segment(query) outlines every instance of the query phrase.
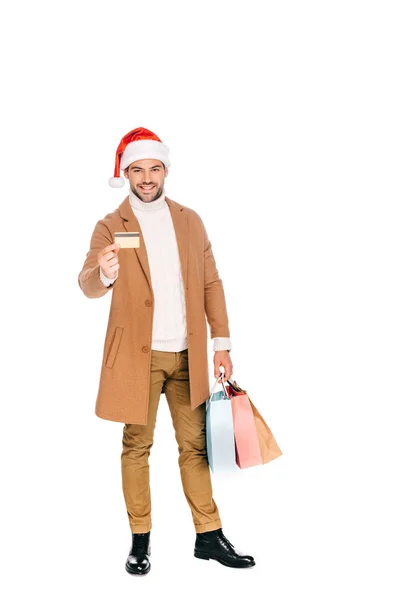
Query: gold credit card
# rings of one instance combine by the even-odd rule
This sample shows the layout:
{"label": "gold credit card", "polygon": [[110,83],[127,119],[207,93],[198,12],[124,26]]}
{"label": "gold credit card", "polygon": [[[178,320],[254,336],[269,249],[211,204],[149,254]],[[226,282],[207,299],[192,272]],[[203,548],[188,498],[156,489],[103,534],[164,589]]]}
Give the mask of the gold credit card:
{"label": "gold credit card", "polygon": [[140,247],[140,232],[114,232],[114,242],[120,244],[121,249],[124,248],[136,248]]}

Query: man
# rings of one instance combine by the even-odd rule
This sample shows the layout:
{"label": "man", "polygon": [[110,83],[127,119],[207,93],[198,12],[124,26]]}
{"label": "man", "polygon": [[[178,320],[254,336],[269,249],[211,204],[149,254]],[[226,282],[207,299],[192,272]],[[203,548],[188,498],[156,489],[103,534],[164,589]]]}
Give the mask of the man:
{"label": "man", "polygon": [[101,418],[124,423],[121,460],[122,484],[133,544],[125,565],[130,574],[144,575],[149,572],[151,513],[148,458],[153,441],[157,410],[161,393],[166,395],[178,444],[180,473],[184,493],[190,508],[196,533],[194,556],[207,560],[211,558],[229,567],[250,567],[255,565],[254,558],[236,550],[223,534],[218,508],[213,498],[205,435],[205,405],[210,394],[207,353],[207,319],[213,340],[215,378],[227,380],[232,376],[231,345],[224,291],[204,224],[194,210],[172,200],[165,195],[164,182],[170,165],[169,150],[154,133],[144,128],[137,128],[125,135],[117,148],[114,175],[109,181],[111,187],[122,187],[124,180],[120,175],[121,168],[130,186],[128,195],[116,210],[97,222],[78,282],[84,294],[90,298],[100,297],[113,290],[95,413]]}

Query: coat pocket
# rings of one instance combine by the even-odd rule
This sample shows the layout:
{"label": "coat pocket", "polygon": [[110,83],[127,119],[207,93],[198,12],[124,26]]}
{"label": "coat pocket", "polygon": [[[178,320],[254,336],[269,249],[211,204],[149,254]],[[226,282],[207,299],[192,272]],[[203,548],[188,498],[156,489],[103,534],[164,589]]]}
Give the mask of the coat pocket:
{"label": "coat pocket", "polygon": [[112,368],[118,351],[123,331],[123,328],[117,326],[115,329],[114,335],[108,354],[106,361],[106,367]]}

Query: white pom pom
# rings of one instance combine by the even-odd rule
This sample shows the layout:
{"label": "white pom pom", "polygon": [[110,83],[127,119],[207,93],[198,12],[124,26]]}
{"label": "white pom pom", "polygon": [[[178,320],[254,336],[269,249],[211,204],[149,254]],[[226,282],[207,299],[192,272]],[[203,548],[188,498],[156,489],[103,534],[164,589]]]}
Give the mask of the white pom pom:
{"label": "white pom pom", "polygon": [[111,177],[108,182],[111,187],[114,188],[120,188],[124,186],[124,178],[122,177]]}

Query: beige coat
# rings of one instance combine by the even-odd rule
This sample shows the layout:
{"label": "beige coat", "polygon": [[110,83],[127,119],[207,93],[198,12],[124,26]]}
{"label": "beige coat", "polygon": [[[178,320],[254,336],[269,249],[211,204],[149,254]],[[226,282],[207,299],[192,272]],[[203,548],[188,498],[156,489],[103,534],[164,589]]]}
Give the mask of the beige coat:
{"label": "beige coat", "polygon": [[[86,297],[97,298],[112,292],[111,304],[104,346],[99,386],[94,414],[104,419],[133,424],[147,424],[149,394],[154,297],[147,254],[142,231],[127,196],[117,209],[97,222],[93,232],[88,253],[78,279],[79,285]],[[171,213],[177,240],[185,292],[188,347],[190,393],[192,410],[206,401],[210,393],[207,347],[207,318],[211,337],[230,337],[224,289],[215,262],[210,241],[200,216],[192,209],[165,197]],[[97,259],[99,251],[114,242],[114,231],[140,232],[140,248],[120,249],[118,256],[120,265],[118,277],[111,287],[106,288],[100,280]]]}

